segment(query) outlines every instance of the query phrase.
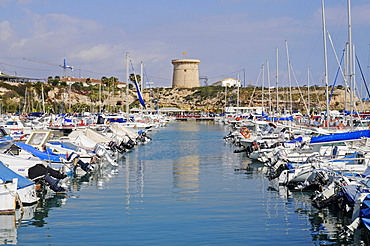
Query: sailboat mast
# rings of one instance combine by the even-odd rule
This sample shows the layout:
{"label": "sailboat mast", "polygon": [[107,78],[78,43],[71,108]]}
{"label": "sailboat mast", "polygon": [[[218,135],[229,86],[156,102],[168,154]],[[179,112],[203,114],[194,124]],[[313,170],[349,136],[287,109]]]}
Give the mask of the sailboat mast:
{"label": "sailboat mast", "polygon": [[352,130],[353,124],[353,120],[352,120],[354,108],[354,100],[353,96],[354,86],[354,80],[353,61],[353,53],[352,34],[351,14],[351,7],[350,0],[347,0],[348,20],[348,47],[349,73],[350,94],[350,106],[351,116],[350,125]]}
{"label": "sailboat mast", "polygon": [[292,92],[291,79],[291,75],[290,73],[291,67],[289,53],[288,47],[287,40],[285,40],[286,48],[286,52],[288,63],[287,61],[288,69],[288,76],[289,88],[289,92],[290,96],[289,94],[290,106],[290,113],[291,115],[293,111],[292,108],[293,110],[292,103]]}
{"label": "sailboat mast", "polygon": [[[239,91],[240,83],[240,76],[238,72],[237,77],[237,113],[239,113],[240,100],[239,96],[240,98],[240,89]],[[238,115],[237,116],[238,118]]]}
{"label": "sailboat mast", "polygon": [[276,48],[276,113],[278,113],[279,109],[279,98],[278,93],[279,89],[278,84],[279,86],[278,73],[278,48]]}
{"label": "sailboat mast", "polygon": [[225,83],[225,94],[224,101],[225,99],[224,113],[226,117],[227,100],[227,86]]}
{"label": "sailboat mast", "polygon": [[43,113],[45,113],[45,107],[44,92],[44,88],[42,83],[41,85],[41,87],[42,91],[41,89],[42,97],[42,103]]}
{"label": "sailboat mast", "polygon": [[25,89],[25,94],[24,99],[25,97],[24,101],[24,105],[23,112],[25,115],[27,112],[27,86]]}
{"label": "sailboat mast", "polygon": [[267,75],[268,85],[268,92],[269,108],[269,114],[271,114],[271,91],[270,89],[271,85],[269,69],[269,60],[267,57],[266,62]]}
{"label": "sailboat mast", "polygon": [[327,35],[326,26],[325,17],[324,0],[322,0],[322,17],[323,33],[323,37],[324,55],[324,82],[326,86],[326,120],[328,125],[326,126],[329,126],[329,101],[328,82],[328,71],[327,52],[327,38],[326,40]]}
{"label": "sailboat mast", "polygon": [[264,111],[264,90],[265,76],[264,77],[265,73],[264,68],[264,64],[262,64],[262,84],[261,88],[262,96],[261,94],[262,98],[262,115]]}
{"label": "sailboat mast", "polygon": [[307,80],[307,94],[308,106],[308,110],[307,115],[310,115],[310,67],[307,67],[307,77],[308,75]]}
{"label": "sailboat mast", "polygon": [[130,53],[126,52],[126,116],[128,121],[129,117],[129,107],[128,98],[129,76],[129,54]]}

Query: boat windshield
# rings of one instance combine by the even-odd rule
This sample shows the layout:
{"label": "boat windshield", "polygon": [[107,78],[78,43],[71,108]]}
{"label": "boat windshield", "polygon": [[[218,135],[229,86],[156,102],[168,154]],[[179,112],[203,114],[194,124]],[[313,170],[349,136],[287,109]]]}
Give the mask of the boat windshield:
{"label": "boat windshield", "polygon": [[18,125],[16,121],[9,121],[8,123],[7,121],[5,125]]}

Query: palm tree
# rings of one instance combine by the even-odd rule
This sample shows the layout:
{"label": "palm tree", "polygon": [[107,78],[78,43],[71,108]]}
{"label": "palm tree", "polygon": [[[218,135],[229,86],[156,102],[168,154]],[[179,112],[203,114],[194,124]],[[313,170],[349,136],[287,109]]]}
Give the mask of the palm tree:
{"label": "palm tree", "polygon": [[114,87],[115,89],[117,87],[118,83],[118,78],[114,77],[110,77],[109,79],[110,81],[110,85]]}
{"label": "palm tree", "polygon": [[134,73],[132,73],[131,75],[130,73],[129,79],[130,81],[140,83],[141,81],[141,76],[140,75],[136,75],[136,78]]}
{"label": "palm tree", "polygon": [[87,85],[91,85],[92,81],[92,79],[93,78],[90,77],[86,78],[86,83]]}
{"label": "palm tree", "polygon": [[101,78],[101,83],[105,85],[105,86],[109,86],[110,82],[108,78],[104,76]]}

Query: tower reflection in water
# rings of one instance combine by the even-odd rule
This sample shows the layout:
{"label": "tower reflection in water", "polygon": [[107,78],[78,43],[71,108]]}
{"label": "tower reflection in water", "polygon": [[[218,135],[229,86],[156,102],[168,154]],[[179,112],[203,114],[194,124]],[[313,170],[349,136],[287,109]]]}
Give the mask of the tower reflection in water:
{"label": "tower reflection in water", "polygon": [[178,159],[173,163],[173,192],[176,196],[176,199],[183,200],[187,200],[198,196],[196,195],[199,191],[199,156],[186,156]]}

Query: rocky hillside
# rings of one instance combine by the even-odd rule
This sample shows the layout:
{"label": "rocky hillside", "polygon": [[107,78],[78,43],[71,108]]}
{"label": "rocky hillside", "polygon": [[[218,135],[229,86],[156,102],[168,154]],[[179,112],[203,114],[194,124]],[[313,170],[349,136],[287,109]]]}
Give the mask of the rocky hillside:
{"label": "rocky hillside", "polygon": [[[44,98],[44,107],[47,112],[71,112],[92,111],[97,112],[99,107],[105,110],[112,111],[125,110],[126,100],[130,104],[130,108],[135,107],[139,107],[139,102],[135,91],[131,87],[126,97],[126,89],[114,89],[107,87],[99,88],[95,86],[84,87],[80,85],[76,85],[68,86],[64,85],[53,86],[46,84],[38,83],[34,84],[30,83],[22,84],[0,82],[0,90],[1,106],[2,112],[29,112],[42,111],[42,102]],[[163,107],[177,107],[186,110],[198,110],[210,112],[223,112],[225,105],[236,106],[239,97],[239,106],[243,107],[264,105],[266,107],[276,107],[276,89],[271,90],[251,87],[243,88],[239,88],[239,94],[237,88],[226,88],[219,86],[205,86],[201,87],[188,89],[182,88],[161,88],[145,89],[143,95],[148,108]],[[290,92],[289,88],[279,88],[279,104],[280,108],[285,107],[290,108],[290,99],[292,99],[293,110],[306,111],[308,95],[310,95],[310,108],[316,110],[325,110],[326,104],[325,88],[321,87],[304,87],[300,88],[292,88],[290,97]],[[330,109],[342,110],[345,106],[345,101],[349,99],[349,94],[341,87],[336,87],[331,97]],[[369,110],[367,104],[363,110]],[[358,110],[362,110],[360,106]]]}
{"label": "rocky hillside", "polygon": [[[276,89],[269,90],[265,88],[239,88],[239,93],[236,88],[227,88],[226,91],[224,87],[216,86],[208,86],[190,89],[176,88],[159,88],[154,90],[154,96],[160,106],[167,106],[178,107],[187,110],[199,110],[211,112],[223,112],[225,105],[236,106],[239,94],[239,106],[244,107],[262,106],[276,108]],[[293,110],[299,110],[304,113],[308,105],[308,93],[310,98],[310,109],[318,111],[326,109],[326,98],[325,93],[326,89],[322,87],[312,87],[310,88],[305,87],[301,88],[292,88],[291,95],[289,88],[279,88],[278,95],[279,107],[290,108],[290,99],[292,99],[292,104]],[[340,87],[335,89],[332,95],[330,105],[330,110],[342,110],[345,106],[345,101],[349,99],[349,93],[345,93],[345,88]],[[150,99],[148,93],[145,93],[146,100]],[[369,107],[366,104],[364,108]]]}

